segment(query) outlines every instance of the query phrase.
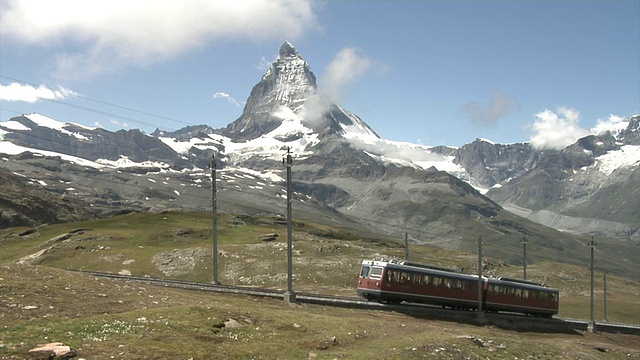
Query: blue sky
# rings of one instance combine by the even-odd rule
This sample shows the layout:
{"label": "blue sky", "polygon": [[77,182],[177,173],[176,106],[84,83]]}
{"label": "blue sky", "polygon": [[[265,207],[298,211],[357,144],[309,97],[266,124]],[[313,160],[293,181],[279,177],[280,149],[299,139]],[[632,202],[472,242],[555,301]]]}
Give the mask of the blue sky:
{"label": "blue sky", "polygon": [[218,129],[237,119],[251,90],[277,55],[280,46],[286,39],[296,47],[318,77],[320,90],[328,92],[342,105],[360,116],[385,139],[432,145],[462,145],[480,137],[503,143],[531,141],[542,147],[556,147],[626,117],[640,112],[640,2],[636,0],[596,1],[565,0],[547,1],[299,1],[121,0],[87,2],[80,0],[0,0],[0,122],[23,113],[37,112],[58,120],[115,130],[125,128],[174,130],[188,125],[207,124]]}

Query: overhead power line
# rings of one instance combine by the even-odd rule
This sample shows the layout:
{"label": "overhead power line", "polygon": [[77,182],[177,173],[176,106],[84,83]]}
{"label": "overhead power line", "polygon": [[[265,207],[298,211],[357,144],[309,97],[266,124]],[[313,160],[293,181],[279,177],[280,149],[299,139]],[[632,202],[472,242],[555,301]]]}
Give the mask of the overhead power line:
{"label": "overhead power line", "polygon": [[[42,100],[62,105],[97,114],[111,117],[151,127],[159,128],[158,124],[155,124],[138,119],[101,110],[91,107],[74,104],[70,102],[58,99],[49,99],[43,98]],[[96,99],[78,94],[74,94],[73,97],[112,107],[119,109],[128,111],[143,115],[157,118],[189,126],[194,126],[197,124],[169,117],[116,104],[107,101]],[[34,87],[41,86],[9,76],[0,74],[0,78],[8,79],[17,83]]]}

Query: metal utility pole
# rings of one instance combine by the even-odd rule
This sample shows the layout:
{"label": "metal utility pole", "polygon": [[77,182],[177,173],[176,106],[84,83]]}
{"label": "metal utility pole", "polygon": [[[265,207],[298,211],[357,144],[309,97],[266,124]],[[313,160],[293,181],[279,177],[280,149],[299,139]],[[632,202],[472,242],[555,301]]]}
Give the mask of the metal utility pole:
{"label": "metal utility pole", "polygon": [[217,245],[218,247],[217,225],[217,200],[216,169],[215,152],[212,156],[211,166],[212,192],[212,207],[213,229],[213,279],[212,283],[216,285],[221,284],[218,280],[218,252]]}
{"label": "metal utility pole", "polygon": [[291,178],[292,158],[289,146],[287,149],[286,164],[287,176],[286,174],[287,188],[287,197],[286,201],[287,205],[287,256],[288,260],[287,279],[287,292],[284,296],[286,303],[295,303],[296,301],[295,294],[293,290],[292,279],[293,274],[292,267],[292,201]]}
{"label": "metal utility pole", "polygon": [[522,240],[521,240],[523,248],[523,279],[526,280],[527,278],[527,267],[526,248],[526,244],[528,241],[529,240],[525,237],[527,236],[523,236]]}
{"label": "metal utility pole", "polygon": [[483,258],[482,249],[483,242],[482,240],[482,236],[480,236],[477,243],[478,245],[478,309],[477,313],[478,315],[478,319],[484,319],[484,311],[482,306],[483,290],[483,283],[482,279],[483,271],[483,265],[482,256]]}
{"label": "metal utility pole", "polygon": [[603,277],[604,302],[604,321],[607,322],[608,322],[607,313],[607,272],[605,269]]}
{"label": "metal utility pole", "polygon": [[595,268],[594,263],[594,258],[595,242],[592,237],[590,244],[590,272],[591,276],[590,281],[590,321],[587,329],[591,332],[595,332],[594,311],[594,272]]}
{"label": "metal utility pole", "polygon": [[409,260],[409,249],[408,234],[406,231],[404,235],[405,253],[405,260]]}

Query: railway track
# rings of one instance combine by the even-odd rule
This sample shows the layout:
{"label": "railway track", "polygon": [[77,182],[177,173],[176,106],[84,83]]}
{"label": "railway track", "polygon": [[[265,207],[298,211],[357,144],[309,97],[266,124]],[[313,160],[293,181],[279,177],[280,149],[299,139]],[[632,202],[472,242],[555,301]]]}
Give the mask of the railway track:
{"label": "railway track", "polygon": [[[589,331],[589,322],[584,320],[561,318],[542,318],[506,313],[483,313],[483,317],[479,317],[476,311],[466,311],[419,304],[383,304],[369,301],[356,297],[336,296],[330,295],[300,292],[295,294],[296,303],[306,303],[327,306],[334,306],[382,311],[389,311],[401,313],[427,320],[437,320],[452,321],[480,325],[490,325],[510,330],[551,333],[557,332]],[[199,291],[203,291],[280,299],[285,299],[285,291],[281,290],[229,285],[217,285],[197,282],[154,278],[143,276],[136,276],[71,269],[74,271],[93,276],[165,287]],[[602,332],[631,334],[640,336],[640,326],[634,325],[602,322],[595,324],[596,331]]]}

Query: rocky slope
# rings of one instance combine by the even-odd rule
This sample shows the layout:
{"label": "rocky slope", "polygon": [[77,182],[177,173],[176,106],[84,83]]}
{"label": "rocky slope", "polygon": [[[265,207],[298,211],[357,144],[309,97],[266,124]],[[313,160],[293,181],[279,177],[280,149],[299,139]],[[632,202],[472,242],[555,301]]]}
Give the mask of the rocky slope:
{"label": "rocky slope", "polygon": [[92,217],[92,213],[88,211],[82,206],[82,202],[44,190],[41,186],[46,184],[42,179],[26,178],[14,174],[4,169],[0,169],[0,228],[23,226],[35,226],[44,224],[84,220]]}
{"label": "rocky slope", "polygon": [[628,126],[622,132],[587,136],[562,150],[541,153],[536,163],[531,169],[500,187],[489,191],[487,195],[515,213],[549,226],[571,232],[595,234],[640,241],[640,214],[638,205],[640,201],[639,180],[640,176],[639,137],[638,116],[628,118]]}

